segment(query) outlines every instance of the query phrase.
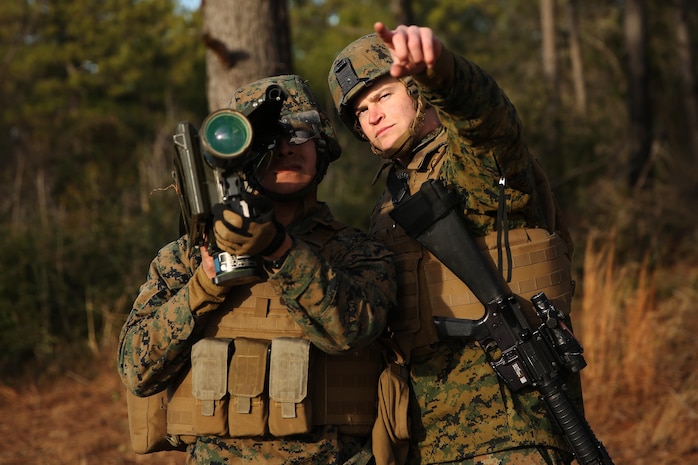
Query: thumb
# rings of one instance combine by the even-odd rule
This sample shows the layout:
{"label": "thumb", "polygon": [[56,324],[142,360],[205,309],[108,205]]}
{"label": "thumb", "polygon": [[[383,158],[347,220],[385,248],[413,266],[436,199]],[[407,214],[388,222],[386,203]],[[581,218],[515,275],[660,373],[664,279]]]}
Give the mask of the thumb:
{"label": "thumb", "polygon": [[211,209],[214,217],[214,221],[220,221],[224,223],[226,227],[234,231],[239,231],[245,227],[244,219],[241,214],[237,213],[228,206],[224,204],[218,203]]}

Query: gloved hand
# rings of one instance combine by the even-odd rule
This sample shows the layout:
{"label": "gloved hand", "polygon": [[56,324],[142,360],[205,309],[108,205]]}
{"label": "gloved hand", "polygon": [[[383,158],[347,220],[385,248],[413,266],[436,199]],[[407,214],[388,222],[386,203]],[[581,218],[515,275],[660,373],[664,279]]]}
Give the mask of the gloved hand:
{"label": "gloved hand", "polygon": [[267,211],[254,218],[248,218],[230,208],[222,204],[218,204],[213,207],[214,221],[214,234],[218,247],[222,250],[237,256],[244,255],[253,255],[266,256],[271,254],[279,248],[285,239],[286,232],[283,226],[274,219],[273,211]]}
{"label": "gloved hand", "polygon": [[200,315],[211,311],[217,309],[221,302],[223,302],[230,287],[226,287],[214,284],[212,280],[206,273],[203,266],[199,266],[194,273],[188,282],[189,294],[189,305],[193,314]]}

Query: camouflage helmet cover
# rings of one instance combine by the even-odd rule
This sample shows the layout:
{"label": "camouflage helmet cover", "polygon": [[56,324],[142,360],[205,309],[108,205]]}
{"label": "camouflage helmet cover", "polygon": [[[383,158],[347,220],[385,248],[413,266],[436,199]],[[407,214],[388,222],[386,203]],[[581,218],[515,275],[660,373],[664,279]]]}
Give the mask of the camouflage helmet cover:
{"label": "camouflage helmet cover", "polygon": [[372,84],[375,80],[388,74],[392,63],[392,58],[390,52],[380,37],[375,33],[371,33],[356,40],[347,46],[334,60],[328,78],[328,83],[335,106],[341,118],[348,127],[356,132],[354,117],[351,107],[352,99],[360,92]]}
{"label": "camouflage helmet cover", "polygon": [[[234,93],[230,106],[231,110],[242,111],[255,101],[264,97],[267,89],[270,85],[277,85],[283,88],[287,93],[288,97],[283,104],[280,115],[283,120],[285,116],[291,116],[305,112],[314,111],[318,113],[320,120],[319,134],[315,134],[325,142],[324,153],[330,162],[339,158],[341,154],[341,148],[337,140],[334,129],[329,119],[320,106],[308,83],[299,76],[295,75],[280,75],[261,79],[238,88]],[[318,154],[322,151],[319,145]]]}

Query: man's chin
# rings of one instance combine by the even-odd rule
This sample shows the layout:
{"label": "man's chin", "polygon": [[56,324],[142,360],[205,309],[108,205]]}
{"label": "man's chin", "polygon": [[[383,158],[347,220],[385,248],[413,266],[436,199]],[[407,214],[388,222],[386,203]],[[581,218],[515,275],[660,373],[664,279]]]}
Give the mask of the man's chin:
{"label": "man's chin", "polygon": [[374,147],[382,151],[386,151],[385,150],[390,148],[392,143],[394,143],[395,142],[391,139],[385,138],[379,138],[381,139],[376,139],[374,142]]}

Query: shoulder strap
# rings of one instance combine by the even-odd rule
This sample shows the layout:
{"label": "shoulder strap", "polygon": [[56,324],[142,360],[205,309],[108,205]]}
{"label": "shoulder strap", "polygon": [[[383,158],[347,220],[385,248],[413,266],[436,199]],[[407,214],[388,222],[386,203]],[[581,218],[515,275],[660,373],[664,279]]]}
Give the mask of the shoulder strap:
{"label": "shoulder strap", "polygon": [[394,164],[389,171],[386,180],[386,186],[391,195],[393,204],[397,205],[406,197],[410,196],[407,179],[398,177]]}
{"label": "shoulder strap", "polygon": [[482,252],[472,238],[455,207],[458,203],[456,196],[435,179],[424,183],[419,191],[390,212],[390,216],[412,237],[423,245],[468,286],[482,303],[486,304],[503,294],[501,283],[491,266],[487,263]]}

